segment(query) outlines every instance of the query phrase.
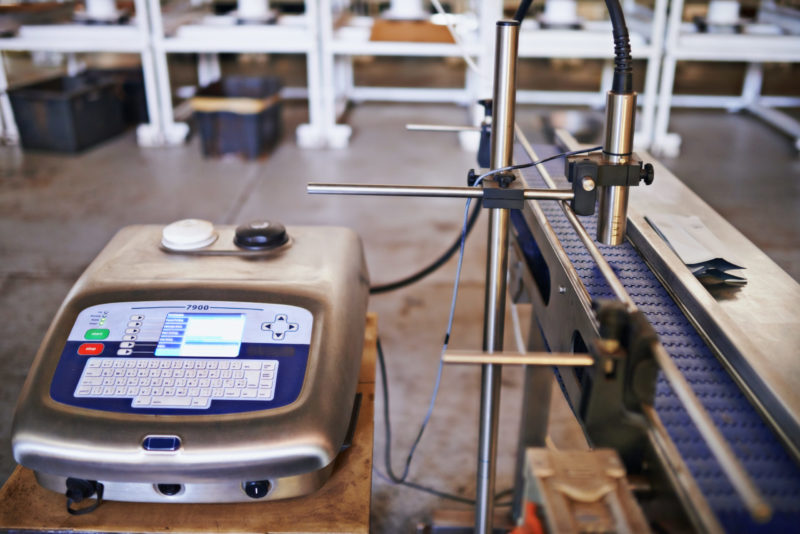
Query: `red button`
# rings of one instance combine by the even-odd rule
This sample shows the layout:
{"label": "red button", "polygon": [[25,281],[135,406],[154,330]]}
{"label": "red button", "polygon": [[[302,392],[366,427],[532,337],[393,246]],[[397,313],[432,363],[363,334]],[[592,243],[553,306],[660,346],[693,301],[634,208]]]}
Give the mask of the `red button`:
{"label": "red button", "polygon": [[102,353],[104,349],[104,344],[100,343],[83,343],[78,349],[78,355],[98,355]]}

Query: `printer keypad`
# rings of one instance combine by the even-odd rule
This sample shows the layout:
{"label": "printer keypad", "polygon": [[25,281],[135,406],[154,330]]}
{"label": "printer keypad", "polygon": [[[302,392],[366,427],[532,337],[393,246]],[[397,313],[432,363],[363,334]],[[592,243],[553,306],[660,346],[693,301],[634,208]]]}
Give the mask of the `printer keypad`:
{"label": "printer keypad", "polygon": [[208,409],[212,400],[270,401],[274,399],[278,362],[274,360],[240,360],[212,359],[167,358],[157,360],[152,358],[115,358],[93,357],[88,360],[74,393],[77,398],[131,398],[133,408],[171,408]]}

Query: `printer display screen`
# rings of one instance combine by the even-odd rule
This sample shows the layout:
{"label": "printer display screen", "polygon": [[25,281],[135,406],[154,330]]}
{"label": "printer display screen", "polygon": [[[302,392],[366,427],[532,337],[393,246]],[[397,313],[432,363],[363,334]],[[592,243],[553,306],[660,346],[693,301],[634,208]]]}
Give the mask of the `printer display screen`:
{"label": "printer display screen", "polygon": [[166,316],[154,356],[181,357],[237,357],[239,354],[246,315],[242,314],[215,314],[170,312]]}

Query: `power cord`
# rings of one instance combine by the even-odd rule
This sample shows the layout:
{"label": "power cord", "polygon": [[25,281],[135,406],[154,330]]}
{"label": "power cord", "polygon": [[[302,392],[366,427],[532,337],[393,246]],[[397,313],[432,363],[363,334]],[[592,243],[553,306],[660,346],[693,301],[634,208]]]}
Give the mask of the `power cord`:
{"label": "power cord", "polygon": [[[398,477],[393,471],[391,464],[391,447],[392,439],[387,372],[385,358],[380,339],[378,337],[377,342],[378,361],[381,377],[382,388],[385,435],[384,461],[387,474],[385,474],[375,467],[372,468],[380,478],[389,483],[401,485],[442,498],[469,505],[475,505],[475,500],[435,489],[421,484],[406,480],[412,452],[407,461],[402,478]],[[495,501],[513,492],[513,487],[495,494]],[[510,506],[512,502],[499,502],[496,506]]]}
{"label": "power cord", "polygon": [[[370,294],[379,294],[396,290],[412,284],[426,277],[437,270],[447,262],[459,248],[461,240],[459,236],[447,250],[438,258],[426,267],[414,274],[400,280],[394,282],[373,286],[369,290]],[[468,219],[466,233],[469,235],[479,216],[482,202],[479,198]]]}

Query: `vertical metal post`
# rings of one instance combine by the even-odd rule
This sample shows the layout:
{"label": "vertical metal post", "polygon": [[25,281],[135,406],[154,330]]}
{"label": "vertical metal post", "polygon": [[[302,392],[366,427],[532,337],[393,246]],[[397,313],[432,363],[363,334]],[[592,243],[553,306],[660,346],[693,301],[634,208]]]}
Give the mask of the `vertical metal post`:
{"label": "vertical metal post", "polygon": [[[519,22],[502,20],[497,23],[496,34],[492,132],[491,141],[491,167],[494,169],[510,165],[512,161],[514,130],[517,52],[519,31]],[[492,532],[498,425],[501,382],[501,366],[485,364],[482,369],[481,395],[475,519],[475,531],[480,534],[488,534]],[[509,235],[509,209],[490,209],[484,320],[484,350],[490,353],[502,350],[503,346]]]}

